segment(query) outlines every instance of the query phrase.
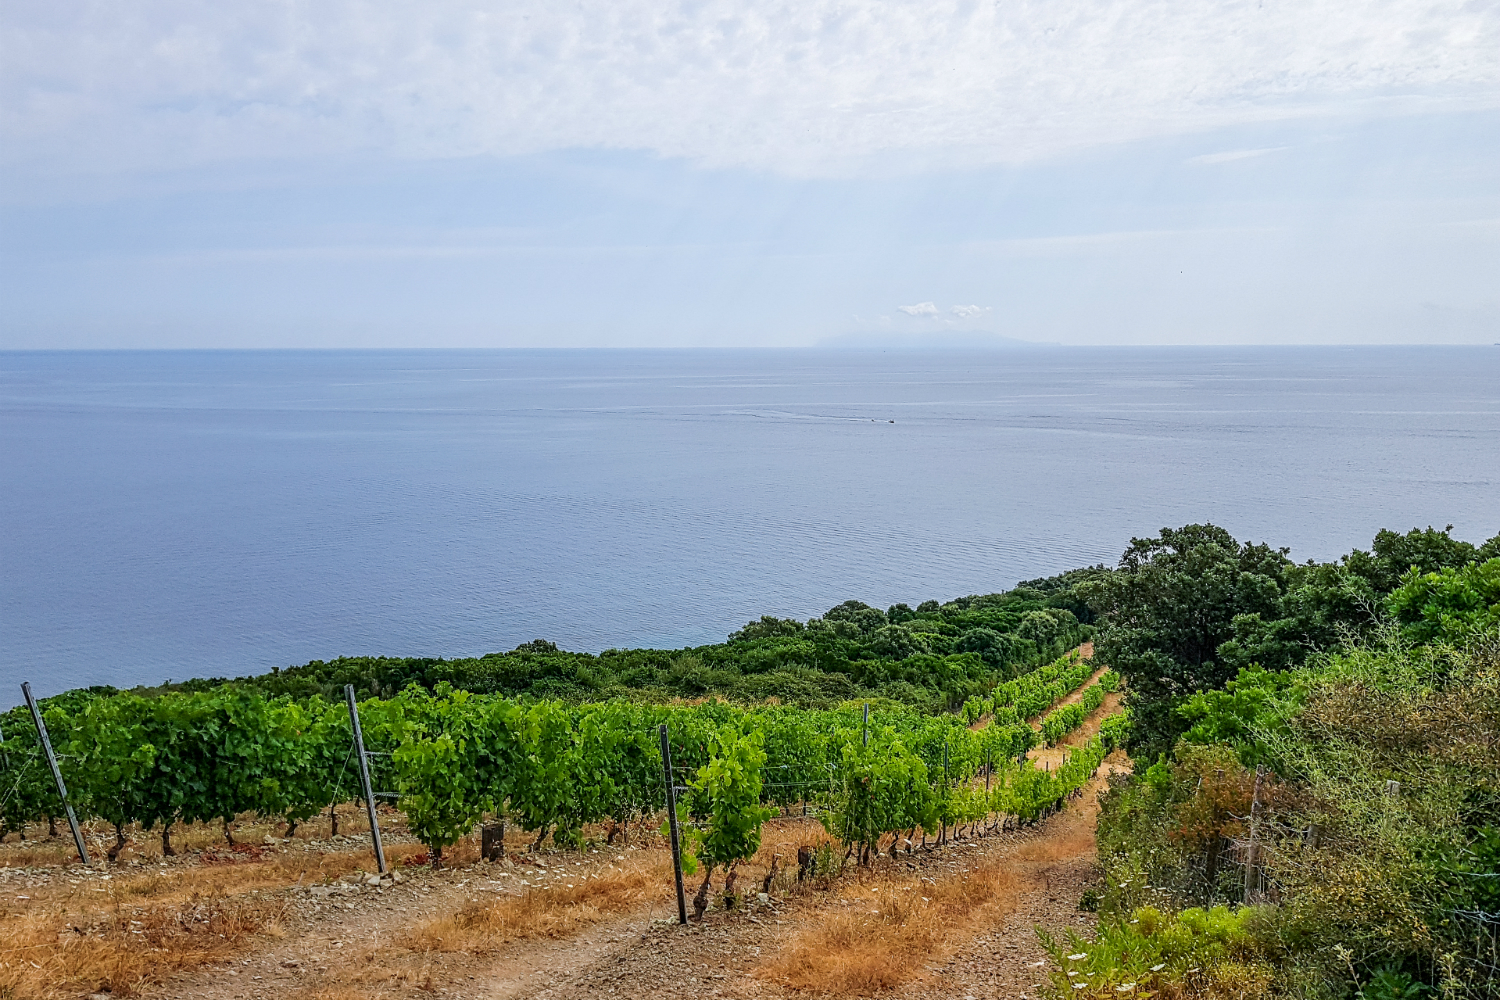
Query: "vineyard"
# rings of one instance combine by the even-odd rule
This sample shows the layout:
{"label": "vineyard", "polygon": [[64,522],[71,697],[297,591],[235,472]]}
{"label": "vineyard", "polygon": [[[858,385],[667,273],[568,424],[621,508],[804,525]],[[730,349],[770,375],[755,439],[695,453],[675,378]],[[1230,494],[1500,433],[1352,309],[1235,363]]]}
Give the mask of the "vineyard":
{"label": "vineyard", "polygon": [[[955,826],[1030,822],[1048,813],[1081,787],[1124,736],[1122,715],[1054,768],[1038,769],[1025,755],[1042,740],[1053,746],[1099,705],[1114,676],[1107,672],[1076,701],[1044,716],[1040,733],[1022,719],[1041,713],[1092,675],[1093,667],[1075,652],[995,688],[988,725],[972,727],[972,713],[931,715],[900,705],[812,710],[772,705],[739,707],[713,700],[694,705],[644,705],[621,700],[584,704],[475,694],[440,684],[432,692],[416,684],[390,698],[367,698],[356,707],[374,797],[393,799],[434,860],[483,821],[513,823],[538,847],[550,836],[560,848],[582,847],[585,827],[604,823],[612,839],[654,819],[668,802],[659,733],[666,728],[685,841],[685,866],[730,869],[758,847],[760,823],[779,809],[813,815],[864,863],[889,835],[891,853],[916,839],[944,841]],[[132,825],[160,832],[164,854],[173,853],[170,830],[176,823],[220,823],[229,839],[234,818],[246,813],[282,818],[292,828],[323,810],[362,795],[349,707],[322,697],[268,697],[253,688],[218,687],[206,691],[152,695],[73,693],[47,702],[42,711],[73,808],[115,826],[114,858]],[[0,815],[6,833],[66,814],[30,718],[23,707],[1,717],[7,779]]]}

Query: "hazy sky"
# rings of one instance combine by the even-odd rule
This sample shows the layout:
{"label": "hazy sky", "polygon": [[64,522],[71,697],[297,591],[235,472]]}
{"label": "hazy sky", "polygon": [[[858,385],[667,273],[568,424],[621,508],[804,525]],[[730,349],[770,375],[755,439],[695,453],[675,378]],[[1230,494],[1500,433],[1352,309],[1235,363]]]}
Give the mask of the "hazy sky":
{"label": "hazy sky", "polygon": [[0,9],[0,347],[228,346],[799,345],[853,332],[916,335],[980,331],[1061,343],[1500,342],[1500,3],[1495,0],[1100,0],[696,2],[263,2],[11,0]]}

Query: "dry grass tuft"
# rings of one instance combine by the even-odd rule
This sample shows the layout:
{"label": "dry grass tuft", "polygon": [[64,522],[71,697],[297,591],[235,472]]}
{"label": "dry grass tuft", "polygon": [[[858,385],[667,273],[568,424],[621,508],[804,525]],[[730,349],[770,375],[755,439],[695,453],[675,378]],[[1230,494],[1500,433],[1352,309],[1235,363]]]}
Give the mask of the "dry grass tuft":
{"label": "dry grass tuft", "polygon": [[1013,909],[1021,892],[1030,887],[1023,877],[994,865],[970,871],[967,876],[945,880],[934,886],[907,881],[888,885],[862,896],[843,900],[788,942],[775,961],[759,970],[758,975],[794,989],[837,994],[866,994],[895,989],[921,973],[927,963],[969,932],[980,920],[991,922]]}
{"label": "dry grass tuft", "polygon": [[306,1000],[382,1000],[391,995],[377,987],[363,986],[334,985],[315,988],[308,992],[297,994]]}
{"label": "dry grass tuft", "polygon": [[494,900],[466,904],[453,913],[431,921],[406,934],[401,943],[413,952],[458,952],[483,953],[520,939],[563,936],[642,906],[652,896],[661,894],[671,878],[670,859],[649,855],[618,864],[616,868],[568,887],[531,888],[518,895],[507,895]]}
{"label": "dry grass tuft", "polygon": [[267,901],[234,900],[216,896],[199,898],[187,906],[153,906],[96,914],[71,920],[57,911],[26,913],[6,921],[0,951],[0,997],[43,998],[92,992],[108,992],[116,996],[129,995],[171,973],[206,963],[223,960],[238,952],[252,935],[277,932],[281,906]]}
{"label": "dry grass tuft", "polygon": [[370,865],[366,854],[267,853],[260,861],[210,866],[179,866],[97,879],[53,883],[28,889],[29,901],[0,903],[0,997],[44,998],[100,991],[123,997],[175,973],[238,955],[259,940],[279,935],[285,903],[255,894],[326,881]]}

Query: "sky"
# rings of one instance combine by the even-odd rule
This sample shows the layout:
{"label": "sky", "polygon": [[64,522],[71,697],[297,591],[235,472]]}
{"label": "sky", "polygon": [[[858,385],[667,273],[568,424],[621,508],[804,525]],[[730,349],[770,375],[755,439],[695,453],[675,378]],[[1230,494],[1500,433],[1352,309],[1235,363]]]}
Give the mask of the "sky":
{"label": "sky", "polygon": [[1064,344],[1500,343],[1500,0],[904,0],[473,2],[10,0],[0,14],[0,348],[521,346],[708,347],[986,343],[989,337]]}

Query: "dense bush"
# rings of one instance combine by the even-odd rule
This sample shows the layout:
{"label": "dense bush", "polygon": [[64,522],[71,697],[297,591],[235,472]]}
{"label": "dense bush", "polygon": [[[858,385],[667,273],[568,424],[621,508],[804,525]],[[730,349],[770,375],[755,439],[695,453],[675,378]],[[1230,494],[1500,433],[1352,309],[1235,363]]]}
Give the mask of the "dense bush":
{"label": "dense bush", "polygon": [[[1144,978],[1145,988],[1172,996],[1217,996],[1224,981],[1236,980],[1245,994],[1327,998],[1402,995],[1493,996],[1500,982],[1492,978],[1500,904],[1500,636],[1494,628],[1461,627],[1466,645],[1414,645],[1396,622],[1284,673],[1247,667],[1226,691],[1200,695],[1181,706],[1191,726],[1175,750],[1131,778],[1116,781],[1103,801],[1099,830],[1100,861],[1105,874],[1099,954],[1141,930],[1130,924],[1147,906],[1184,916],[1194,908],[1252,901],[1258,932],[1234,955],[1212,960],[1197,979]],[[1246,884],[1253,814],[1259,877]],[[1251,765],[1263,765],[1258,810],[1252,807],[1257,779]],[[1118,983],[1136,979],[1138,961],[1132,957]]]}
{"label": "dense bush", "polygon": [[1169,750],[1191,721],[1178,711],[1184,702],[1200,693],[1222,689],[1244,667],[1282,671],[1301,665],[1309,655],[1338,646],[1347,636],[1368,634],[1390,609],[1416,641],[1453,640],[1460,632],[1500,621],[1500,575],[1500,563],[1481,565],[1500,556],[1500,534],[1479,547],[1451,537],[1449,528],[1377,533],[1371,552],[1357,550],[1333,563],[1292,564],[1284,549],[1238,542],[1224,530],[1212,525],[1193,525],[1163,530],[1157,538],[1132,540],[1114,572],[1093,574],[1076,584],[1076,594],[1090,604],[1097,626],[1096,655],[1126,679],[1135,723],[1132,751],[1149,759]]}
{"label": "dense bush", "polygon": [[239,679],[197,680],[166,686],[176,691],[207,691],[226,685],[278,695],[338,697],[344,685],[353,684],[360,697],[391,697],[414,683],[433,691],[440,683],[476,693],[560,699],[577,703],[618,698],[657,702],[711,695],[737,702],[777,702],[809,708],[830,708],[848,700],[885,698],[935,713],[955,708],[968,698],[987,695],[993,686],[1049,662],[1089,638],[1093,629],[1074,614],[1088,614],[1072,583],[1106,571],[1092,570],[1025,585],[1009,592],[921,603],[916,610],[900,603],[885,611],[849,600],[806,622],[765,616],[732,633],[724,643],[678,650],[610,649],[596,655],[562,650],[550,642],[535,639],[509,652],[459,659],[376,657],[341,657]]}

